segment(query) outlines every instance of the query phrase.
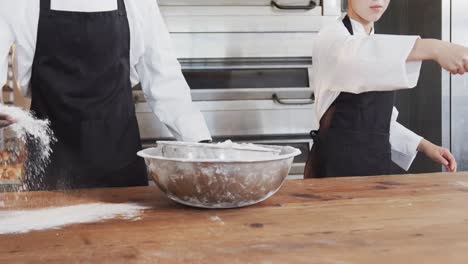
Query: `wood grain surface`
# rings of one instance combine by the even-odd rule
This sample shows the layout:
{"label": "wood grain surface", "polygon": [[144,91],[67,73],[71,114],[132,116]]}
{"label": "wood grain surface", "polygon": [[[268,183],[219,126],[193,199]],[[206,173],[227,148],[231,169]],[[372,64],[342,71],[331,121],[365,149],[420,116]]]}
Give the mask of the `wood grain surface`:
{"label": "wood grain surface", "polygon": [[432,174],[374,177],[298,180],[288,180],[277,194],[263,203],[243,209],[217,210],[194,209],[176,204],[164,197],[157,187],[81,190],[66,192],[42,192],[14,194],[0,194],[1,210],[16,210],[64,206],[96,202],[119,203],[136,203],[149,206],[137,220],[115,219],[101,222],[68,226],[55,230],[47,230],[0,236],[0,263],[266,263],[444,263],[468,263],[468,173],[453,174]]}

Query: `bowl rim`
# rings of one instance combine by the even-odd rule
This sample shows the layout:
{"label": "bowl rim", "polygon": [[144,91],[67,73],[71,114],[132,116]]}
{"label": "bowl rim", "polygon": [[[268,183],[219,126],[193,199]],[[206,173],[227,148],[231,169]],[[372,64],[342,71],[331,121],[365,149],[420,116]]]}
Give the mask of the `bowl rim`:
{"label": "bowl rim", "polygon": [[[157,141],[156,144],[167,145],[183,146],[190,147],[200,147],[220,149],[228,148],[228,147],[224,146],[221,144],[224,142],[216,143],[200,143],[194,142],[172,141]],[[269,152],[278,153],[278,155],[281,151],[273,146],[264,145],[260,145],[248,143],[239,143],[231,142],[236,145],[232,147],[229,147],[231,149],[239,150],[243,150],[263,152]],[[255,148],[251,147],[255,145]]]}
{"label": "bowl rim", "polygon": [[155,159],[159,160],[179,162],[186,163],[214,163],[212,162],[221,163],[248,163],[265,162],[283,160],[295,157],[303,153],[299,149],[289,146],[276,146],[278,148],[288,148],[292,150],[291,153],[283,154],[284,155],[273,156],[269,158],[260,158],[253,160],[229,160],[207,159],[195,159],[175,158],[171,158],[160,156],[155,156],[145,153],[153,149],[157,149],[159,147],[152,147],[141,150],[137,152],[137,155],[143,158],[148,159]]}

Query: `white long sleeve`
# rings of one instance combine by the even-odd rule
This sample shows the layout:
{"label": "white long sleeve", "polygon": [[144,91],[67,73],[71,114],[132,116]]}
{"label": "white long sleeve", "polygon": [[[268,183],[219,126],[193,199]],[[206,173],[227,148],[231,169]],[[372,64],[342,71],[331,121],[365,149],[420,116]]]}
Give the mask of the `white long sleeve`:
{"label": "white long sleeve", "polygon": [[408,62],[406,61],[416,42],[419,37],[415,36],[371,35],[370,36],[362,35],[349,36],[330,33],[326,33],[329,39],[323,41],[329,41],[328,50],[323,51],[330,54],[325,63],[330,66],[330,76],[338,76],[341,78],[330,78],[328,81],[330,91],[357,93],[373,91],[386,91],[413,88],[417,85],[421,62]]}
{"label": "white long sleeve", "polygon": [[360,93],[372,91],[387,91],[414,88],[417,84],[419,78],[422,62],[407,62],[407,58],[414,47],[415,43],[419,36],[408,36],[368,34],[360,23],[352,20],[354,35],[350,35],[340,20],[323,29],[316,38],[313,53],[314,64],[313,69],[317,116],[317,123],[341,92]]}
{"label": "white long sleeve", "polygon": [[[133,86],[141,82],[143,89],[151,107],[160,120],[168,126],[170,130],[178,140],[195,141],[210,139],[210,135],[202,115],[194,106],[192,102],[189,88],[182,74],[180,66],[172,50],[169,35],[159,10],[156,0],[124,0],[130,28],[130,79]],[[40,8],[40,0],[0,0],[0,15],[9,25],[15,38],[16,54],[18,70],[16,74],[22,93],[28,97],[31,93],[31,74],[37,38]],[[117,9],[117,0],[51,0],[51,9],[56,10],[78,12],[103,12]],[[6,42],[1,38],[0,47],[0,55],[3,55],[3,46]],[[0,67],[0,76],[3,71]]]}
{"label": "white long sleeve", "polygon": [[397,122],[398,112],[397,108],[393,108],[392,118],[391,122],[390,131],[390,141],[392,152],[392,161],[406,171],[408,171],[411,165],[416,157],[418,153],[417,149],[420,143],[423,138],[405,127]]}
{"label": "white long sleeve", "polygon": [[179,140],[190,141],[197,141],[206,140],[211,138],[203,116],[198,109],[195,109],[190,93],[190,89],[183,76],[180,65],[172,48],[170,37],[155,0],[144,16],[148,18],[145,25],[147,33],[143,42],[145,51],[136,66],[137,72],[140,78],[141,84],[148,103],[161,122],[167,125],[172,134]]}

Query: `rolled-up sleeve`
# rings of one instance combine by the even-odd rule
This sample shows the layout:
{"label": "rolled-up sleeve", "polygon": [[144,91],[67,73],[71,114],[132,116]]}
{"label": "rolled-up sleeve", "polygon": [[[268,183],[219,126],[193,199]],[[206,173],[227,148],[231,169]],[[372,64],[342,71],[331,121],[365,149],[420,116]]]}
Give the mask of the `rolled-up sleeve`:
{"label": "rolled-up sleeve", "polygon": [[390,140],[392,155],[392,161],[400,167],[406,171],[408,171],[412,164],[418,153],[417,149],[420,143],[423,138],[405,127],[397,122],[398,112],[396,108],[393,108],[392,119],[390,129]]}
{"label": "rolled-up sleeve", "polygon": [[162,17],[158,5],[156,1],[150,1],[148,10],[143,15],[145,16],[144,33],[145,51],[136,66],[140,81],[148,103],[161,122],[166,125],[177,140],[194,142],[211,139],[211,137],[204,118],[200,111],[196,107],[192,101],[189,87],[182,74],[181,67],[173,50],[169,34]]}
{"label": "rolled-up sleeve", "polygon": [[419,37],[415,36],[380,35],[360,36],[355,36],[340,34],[332,32],[325,35],[324,40],[327,44],[328,49],[324,50],[327,55],[327,63],[331,78],[327,82],[331,91],[358,93],[373,91],[385,91],[414,88],[417,84],[421,66],[421,62],[407,62],[408,57],[414,47],[416,41]]}

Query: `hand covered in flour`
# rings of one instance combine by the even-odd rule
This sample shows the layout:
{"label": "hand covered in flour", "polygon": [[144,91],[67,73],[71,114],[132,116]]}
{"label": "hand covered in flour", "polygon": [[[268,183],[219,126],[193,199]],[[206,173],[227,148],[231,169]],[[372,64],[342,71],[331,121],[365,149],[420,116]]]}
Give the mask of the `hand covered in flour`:
{"label": "hand covered in flour", "polygon": [[0,128],[2,128],[10,125],[16,122],[16,120],[10,116],[6,114],[0,113]]}
{"label": "hand covered in flour", "polygon": [[448,149],[438,146],[424,139],[423,139],[418,147],[418,151],[422,152],[423,153],[429,158],[435,162],[436,162],[442,165],[446,168],[448,172],[456,172],[457,170],[457,163],[454,156],[453,155]]}

